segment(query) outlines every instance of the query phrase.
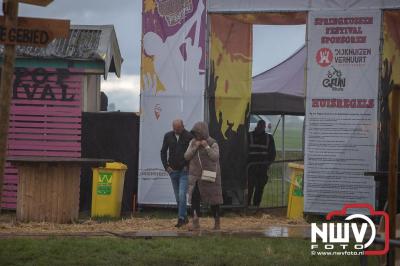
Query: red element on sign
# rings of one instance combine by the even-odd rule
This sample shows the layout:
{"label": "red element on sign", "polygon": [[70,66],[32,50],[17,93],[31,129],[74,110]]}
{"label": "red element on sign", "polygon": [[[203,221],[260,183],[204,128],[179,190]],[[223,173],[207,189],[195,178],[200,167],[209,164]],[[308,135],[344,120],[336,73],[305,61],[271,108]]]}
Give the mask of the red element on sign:
{"label": "red element on sign", "polygon": [[369,204],[365,203],[360,203],[362,204],[345,204],[341,210],[339,210],[333,211],[327,214],[326,219],[326,220],[330,220],[335,216],[347,216],[347,210],[350,209],[368,209],[370,216],[379,216],[384,218],[385,228],[385,240],[384,249],[382,250],[367,250],[363,253],[366,255],[384,255],[388,253],[389,249],[389,216],[386,212],[382,211],[375,211],[373,207]]}
{"label": "red element on sign", "polygon": [[331,50],[327,48],[322,48],[318,50],[316,56],[316,62],[322,67],[326,67],[330,65],[333,59],[333,54]]}

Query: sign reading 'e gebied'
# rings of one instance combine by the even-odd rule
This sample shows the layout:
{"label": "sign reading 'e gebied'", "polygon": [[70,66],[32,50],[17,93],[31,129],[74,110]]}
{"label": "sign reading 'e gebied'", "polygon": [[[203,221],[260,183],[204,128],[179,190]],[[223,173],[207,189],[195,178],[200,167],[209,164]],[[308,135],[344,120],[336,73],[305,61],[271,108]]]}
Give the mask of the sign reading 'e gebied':
{"label": "sign reading 'e gebied'", "polygon": [[32,46],[47,46],[53,39],[58,38],[64,38],[68,37],[70,25],[70,20],[47,19],[33,18],[18,17],[18,27],[13,27],[7,28],[5,25],[5,20],[3,16],[0,16],[0,44],[10,44]]}

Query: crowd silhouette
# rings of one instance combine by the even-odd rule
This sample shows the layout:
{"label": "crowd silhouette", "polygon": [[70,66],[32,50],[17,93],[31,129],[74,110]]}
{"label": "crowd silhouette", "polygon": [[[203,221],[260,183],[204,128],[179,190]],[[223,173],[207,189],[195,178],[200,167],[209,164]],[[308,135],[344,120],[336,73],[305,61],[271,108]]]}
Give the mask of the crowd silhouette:
{"label": "crowd silhouette", "polygon": [[[214,61],[212,61],[210,69],[210,81],[207,89],[209,108],[209,125],[210,135],[217,141],[220,148],[220,157],[222,184],[224,201],[224,205],[235,205],[244,204],[244,191],[247,185],[246,178],[247,148],[247,136],[250,107],[248,102],[245,113],[245,120],[243,124],[239,124],[236,131],[233,129],[235,125],[234,123],[224,119],[223,111],[219,111],[218,116],[215,104],[215,94],[217,87],[219,77],[215,73],[215,68]],[[225,122],[228,128],[227,128],[224,133],[222,129]],[[230,112],[234,110],[223,110],[226,112]]]}

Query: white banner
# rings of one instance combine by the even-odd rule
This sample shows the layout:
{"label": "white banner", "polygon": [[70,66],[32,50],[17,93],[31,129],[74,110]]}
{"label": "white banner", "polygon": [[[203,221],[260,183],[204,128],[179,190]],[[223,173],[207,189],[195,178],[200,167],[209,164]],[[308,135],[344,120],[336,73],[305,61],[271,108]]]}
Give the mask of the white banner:
{"label": "white banner", "polygon": [[143,0],[143,45],[141,71],[142,83],[140,125],[139,169],[138,180],[138,204],[172,205],[176,203],[170,178],[162,164],[160,155],[164,134],[172,130],[172,120],[177,119],[182,119],[187,130],[191,129],[195,122],[204,120],[204,102],[205,72],[204,60],[205,32],[205,8],[203,0],[193,0],[183,1],[177,0],[163,1]]}
{"label": "white banner", "polygon": [[377,117],[377,103],[379,79],[381,11],[318,11],[309,13],[308,30],[308,60],[306,109],[304,195],[305,199],[304,212],[324,213],[341,209],[345,203],[368,203],[374,206],[375,198],[375,186],[373,177],[364,177],[364,172],[376,170]]}

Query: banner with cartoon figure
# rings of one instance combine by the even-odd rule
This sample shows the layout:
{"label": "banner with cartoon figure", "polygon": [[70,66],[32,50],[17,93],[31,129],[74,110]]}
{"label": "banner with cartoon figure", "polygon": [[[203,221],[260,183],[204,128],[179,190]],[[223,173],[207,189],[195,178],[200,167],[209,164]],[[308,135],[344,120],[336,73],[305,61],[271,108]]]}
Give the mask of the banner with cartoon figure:
{"label": "banner with cartoon figure", "polygon": [[253,24],[288,25],[304,24],[306,20],[306,12],[292,12],[290,13],[254,13],[232,14],[211,14],[209,20],[211,25],[209,34],[210,44],[210,67],[207,94],[208,111],[211,136],[217,140],[220,148],[220,159],[224,205],[246,205],[245,199],[247,184],[246,176],[247,158],[247,135],[252,83],[252,72]]}
{"label": "banner with cartoon figure", "polygon": [[[389,120],[390,116],[389,105],[389,101],[390,93],[395,85],[400,86],[400,27],[399,29],[400,21],[400,11],[385,11],[383,17],[383,48],[381,82],[381,92],[379,95],[379,113],[380,117],[379,147],[379,169],[382,171],[388,171],[389,165]],[[382,181],[386,183],[386,180]]]}
{"label": "banner with cartoon figure", "polygon": [[364,176],[364,172],[376,170],[377,121],[379,77],[381,12],[377,10],[373,11],[317,11],[309,13],[308,30],[308,57],[306,115],[305,146],[305,184],[304,188],[305,204],[305,212],[326,213],[337,209],[341,209],[344,204],[357,203],[368,203],[374,206],[375,200],[375,183],[373,177]]}
{"label": "banner with cartoon figure", "polygon": [[246,139],[251,91],[252,43],[252,24],[244,23],[237,19],[232,17],[218,14],[211,14],[210,59],[210,79],[208,89],[210,135],[218,141],[220,152],[220,158],[224,204],[231,205],[240,205],[244,203],[244,190],[246,186],[245,169],[246,171]]}
{"label": "banner with cartoon figure", "polygon": [[183,119],[186,129],[190,130],[195,122],[204,120],[205,57],[205,0],[143,0],[142,29],[141,97],[141,108],[140,112],[141,121],[140,132],[138,204],[176,204],[174,195],[169,175],[163,168],[160,157],[160,152],[164,134],[172,129],[172,119]]}
{"label": "banner with cartoon figure", "polygon": [[[378,143],[379,151],[378,165],[379,171],[388,171],[389,163],[389,127],[390,123],[389,118],[390,118],[389,101],[392,90],[396,87],[400,87],[400,27],[399,29],[400,21],[400,11],[393,11],[384,11],[383,20],[383,52],[381,66],[381,88],[379,96],[379,139]],[[383,179],[379,187],[380,198],[385,200],[387,196],[387,179]],[[385,201],[381,200],[379,208],[382,209]]]}

